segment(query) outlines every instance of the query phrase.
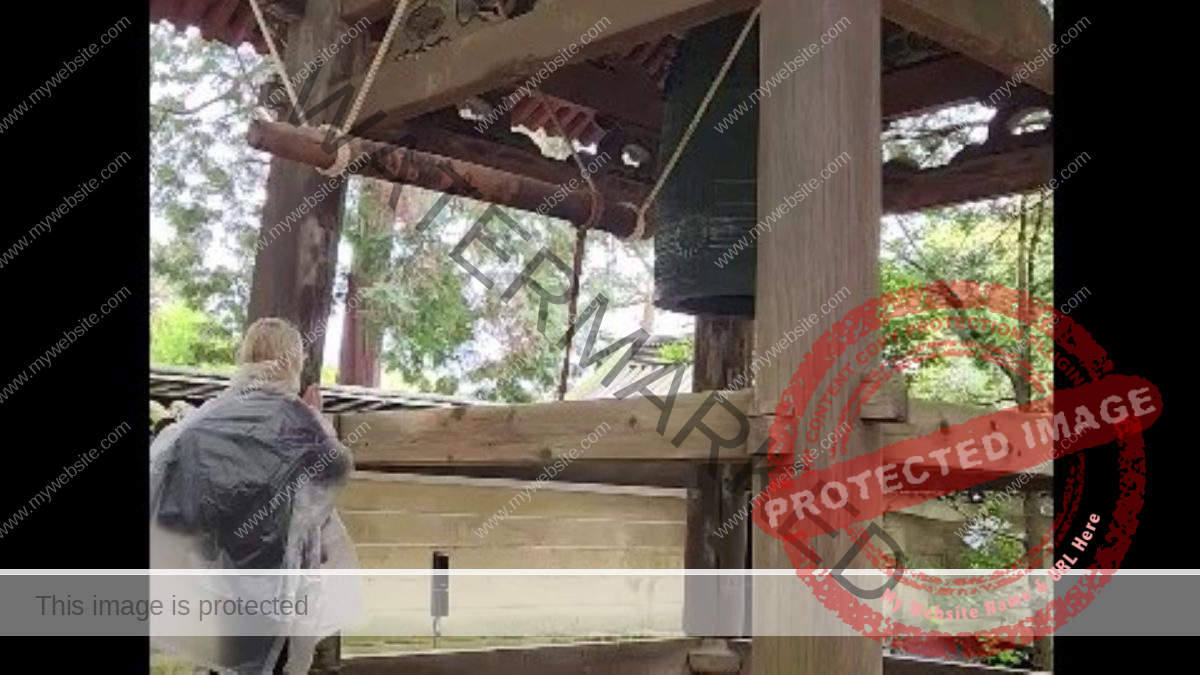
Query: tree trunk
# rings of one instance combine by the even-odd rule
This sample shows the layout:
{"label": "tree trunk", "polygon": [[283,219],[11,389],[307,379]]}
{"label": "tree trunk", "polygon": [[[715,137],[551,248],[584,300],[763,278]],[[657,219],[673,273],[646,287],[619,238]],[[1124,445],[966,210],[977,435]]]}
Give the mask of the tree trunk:
{"label": "tree trunk", "polygon": [[412,190],[403,191],[395,211],[389,204],[391,185],[371,180],[364,181],[358,223],[361,228],[360,239],[354,251],[348,281],[338,377],[338,384],[378,387],[380,382],[380,355],[382,347],[383,333],[379,327],[370,325],[370,289],[384,278],[390,259],[390,234],[395,226],[396,214],[405,198],[412,194]]}
{"label": "tree trunk", "polygon": [[[247,315],[248,324],[262,317],[279,317],[291,321],[304,336],[305,352],[302,388],[320,381],[326,326],[331,307],[344,189],[340,178],[323,176],[310,167],[276,157],[271,159],[259,237],[261,247],[257,252]],[[347,28],[339,15],[340,4],[318,0],[308,0],[303,18],[290,26],[284,58],[289,72],[298,72]],[[311,77],[312,87],[306,109],[327,98],[333,83],[348,76],[355,50],[345,49]],[[316,124],[327,121],[332,108],[309,123]]]}
{"label": "tree trunk", "polygon": [[[1028,294],[1030,286],[1032,267],[1032,253],[1028,248],[1028,221],[1026,211],[1027,197],[1022,195],[1019,202],[1020,216],[1018,235],[1017,288],[1019,293]],[[1019,358],[1026,363],[1030,362],[1032,350],[1028,333],[1030,329],[1030,305],[1026,301],[1019,309],[1020,320],[1018,341],[1024,340],[1024,345],[1018,345]],[[1028,381],[1019,376],[1011,379],[1014,386],[1014,395],[1018,406],[1026,406],[1031,400],[1031,387]]]}
{"label": "tree trunk", "polygon": [[[1044,212],[1043,207],[1039,205],[1037,220],[1034,224],[1032,235],[1027,238],[1028,221],[1026,196],[1022,196],[1020,204],[1021,210],[1018,249],[1018,290],[1028,295],[1033,282],[1035,270],[1034,260]],[[1046,536],[1053,521],[1041,515],[1039,494],[1027,486],[1022,496],[1024,533],[1027,551]],[[1032,665],[1035,670],[1050,671],[1053,664],[1051,636],[1047,636],[1033,642]],[[1028,381],[1018,378],[1021,387],[1016,390],[1017,405],[1027,405],[1031,399],[1031,387]],[[1031,302],[1021,307],[1021,325],[1023,333],[1031,330],[1030,321]],[[1020,349],[1020,358],[1032,367],[1032,346],[1030,338],[1026,337],[1026,343]],[[1043,555],[1040,561],[1041,568],[1050,568],[1053,555]],[[1036,579],[1031,575],[1028,580],[1032,591],[1035,587]]]}

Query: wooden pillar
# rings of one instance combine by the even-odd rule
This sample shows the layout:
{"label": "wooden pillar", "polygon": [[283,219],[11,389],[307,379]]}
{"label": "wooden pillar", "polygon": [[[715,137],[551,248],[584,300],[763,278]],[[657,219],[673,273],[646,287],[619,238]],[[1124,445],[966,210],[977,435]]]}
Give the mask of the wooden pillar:
{"label": "wooden pillar", "polygon": [[[1028,484],[1022,494],[1023,526],[1027,550],[1033,542],[1040,542],[1053,527],[1053,518],[1042,515],[1040,507],[1043,501],[1042,492]],[[1053,670],[1053,635],[1047,635],[1034,642],[1031,663],[1033,670],[1049,672]],[[1053,546],[1041,559],[1039,567],[1043,569],[1050,569],[1054,564]],[[1036,591],[1036,578],[1030,574],[1029,581],[1031,593]]]}
{"label": "wooden pillar", "polygon": [[[799,363],[822,332],[851,308],[876,295],[881,208],[880,0],[763,0],[760,22],[760,80],[776,72],[808,46],[818,52],[761,100],[757,202],[760,219],[773,211],[803,184],[815,179],[822,184],[786,213],[757,244],[756,345],[772,345],[810,313],[821,318],[820,329],[809,331],[777,357],[777,361],[756,375],[755,410],[767,423]],[[790,577],[754,577],[754,611],[753,672],[774,675],[825,675],[829,674],[882,675],[882,646],[867,637],[804,637],[816,631],[856,635],[843,621],[818,602],[806,585]],[[794,568],[780,541],[754,527],[753,556],[755,568]],[[879,449],[879,431],[858,421],[848,441],[848,458]],[[816,537],[809,543],[830,567],[851,546],[850,538],[843,532],[838,538]],[[867,367],[854,362],[855,350],[849,350],[831,367],[831,374],[850,363],[856,380]],[[820,307],[845,286],[852,295],[837,309],[823,317]],[[803,413],[796,409],[799,429],[807,429],[815,406],[809,405]],[[844,152],[850,157],[832,176],[821,173]],[[833,396],[832,410],[839,411],[845,406],[850,387]],[[815,469],[829,467],[828,452],[818,452]],[[763,441],[762,432],[751,440],[753,448]]]}
{"label": "wooden pillar", "polygon": [[[743,519],[733,527],[726,527],[724,537],[716,534],[750,498],[750,482],[730,490],[734,476],[741,466],[737,464],[720,464],[714,480],[707,465],[696,465],[691,471],[691,481],[687,493],[685,567],[691,569],[746,569],[749,543],[749,519]],[[747,376],[753,349],[753,320],[739,318],[701,315],[696,317],[693,391],[723,390],[736,381],[742,384],[734,389],[747,389],[751,384]],[[741,628],[745,619],[745,589],[738,578],[686,577],[685,590],[685,633],[701,636],[743,637]],[[732,651],[722,649],[732,658]]]}
{"label": "wooden pillar", "polygon": [[[279,317],[292,321],[305,337],[306,345],[302,387],[319,381],[327,320],[330,313],[344,188],[341,179],[323,176],[311,167],[273,156],[270,166],[258,242],[264,245],[257,253],[251,289],[247,320],[251,322],[262,317]],[[289,27],[284,58],[289,74],[299,73],[330,45],[336,43],[347,27],[340,19],[340,3],[327,0],[308,0],[303,18]],[[332,83],[349,76],[356,52],[351,48],[341,50],[315,74],[308,77],[314,84],[304,108],[309,110],[329,95]],[[309,125],[332,120],[332,114],[339,106],[333,105]]]}

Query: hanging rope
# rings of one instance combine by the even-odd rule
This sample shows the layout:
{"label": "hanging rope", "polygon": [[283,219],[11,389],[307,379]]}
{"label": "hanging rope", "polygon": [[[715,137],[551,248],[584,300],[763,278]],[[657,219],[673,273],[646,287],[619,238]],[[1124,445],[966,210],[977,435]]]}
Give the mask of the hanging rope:
{"label": "hanging rope", "polygon": [[298,99],[287,73],[286,67],[276,47],[272,33],[269,28],[257,0],[250,0],[251,7],[261,32],[264,38],[278,75],[282,80],[294,110],[298,108]]}
{"label": "hanging rope", "polygon": [[575,321],[578,308],[578,301],[582,268],[585,251],[585,245],[588,229],[580,227],[576,232],[576,240],[574,249],[573,272],[573,285],[568,306],[568,313],[569,323],[567,331],[564,358],[561,371],[558,392],[558,400],[565,400],[569,379],[572,347],[575,330]]}
{"label": "hanging rope", "polygon": [[573,260],[573,278],[568,307],[569,324],[565,338],[566,343],[558,390],[558,399],[564,401],[569,382],[571,355],[575,330],[575,317],[578,307],[578,300],[581,284],[582,265],[585,253],[585,246],[588,230],[595,226],[603,211],[601,194],[579,155],[574,143],[562,127],[555,110],[549,108],[548,104],[542,103],[548,110],[550,118],[558,135],[566,142],[583,177],[587,183],[590,194],[591,211],[588,220],[577,228]]}
{"label": "hanging rope", "polygon": [[[356,97],[337,135],[345,135],[354,125],[362,106],[386,55],[392,40],[410,0],[398,0],[393,16]],[[326,169],[318,169],[323,175],[330,176],[338,174],[348,166],[351,160],[351,152],[348,142],[342,144],[338,149],[338,153],[334,164]]]}
{"label": "hanging rope", "polygon": [[[336,137],[346,135],[348,130],[353,128],[362,106],[387,53],[396,31],[411,0],[398,0],[397,5],[387,29],[359,90],[340,128],[334,128]],[[279,54],[272,34],[267,25],[257,0],[250,0],[257,22],[266,42],[278,75],[283,80],[294,110],[299,110],[299,101],[290,81],[285,64]],[[337,175],[349,165],[351,158],[349,143],[345,141],[338,148],[334,163],[327,168],[316,170],[327,176]],[[322,130],[328,132],[332,125],[321,125]],[[307,119],[301,119],[301,126],[307,123]]]}
{"label": "hanging rope", "polygon": [[740,51],[760,13],[760,7],[755,7],[717,75],[704,97],[672,155],[664,167],[651,191],[637,211],[637,218],[635,230],[627,240],[637,240],[642,238],[646,229],[646,214],[678,162],[682,154],[698,127],[711,102]]}

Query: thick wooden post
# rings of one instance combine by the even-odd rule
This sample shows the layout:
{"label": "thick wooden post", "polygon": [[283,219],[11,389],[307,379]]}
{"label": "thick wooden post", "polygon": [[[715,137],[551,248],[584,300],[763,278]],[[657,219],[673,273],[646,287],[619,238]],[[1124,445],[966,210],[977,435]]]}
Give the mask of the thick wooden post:
{"label": "thick wooden post", "polygon": [[[327,320],[330,313],[344,188],[341,178],[323,176],[311,167],[273,156],[269,169],[266,200],[264,205],[247,319],[251,322],[262,317],[281,317],[293,322],[305,337],[306,347],[303,386],[319,381]],[[308,0],[303,18],[290,26],[284,58],[289,74],[300,73],[332,44],[342,45],[338,39],[347,29],[340,17],[340,3],[327,0]],[[329,95],[331,83],[347,77],[353,64],[354,50],[345,47],[308,79],[315,81],[304,109],[310,109]],[[333,120],[330,116],[339,106],[333,105],[309,125]]]}
{"label": "thick wooden post", "polygon": [[[778,85],[772,95],[760,101],[758,204],[759,217],[765,217],[812,179],[821,184],[787,212],[757,244],[756,345],[771,345],[812,313],[823,321],[819,329],[806,332],[769,367],[757,374],[754,409],[768,421],[800,362],[822,332],[851,308],[876,293],[881,210],[880,0],[763,0],[760,24],[760,80],[771,76],[805,49],[817,52]],[[855,635],[846,624],[817,601],[808,587],[793,577],[754,577],[753,672],[773,675],[882,674],[881,644],[866,637],[808,637],[803,635]],[[754,527],[753,560],[756,568],[793,568],[781,542]],[[808,542],[825,563],[809,563],[812,568],[833,566],[852,543],[844,532],[837,539],[821,536]],[[858,421],[849,439],[847,459],[879,448],[879,431]],[[856,381],[867,367],[853,361],[856,350],[849,350],[831,367],[831,373],[851,364]],[[821,306],[845,287],[851,294],[839,307],[823,317]],[[810,404],[802,414],[797,407],[798,428],[807,430],[815,408]],[[833,411],[844,408],[850,387],[833,396]],[[813,466],[818,469],[830,466],[828,453],[819,452]],[[848,152],[848,159],[832,173],[829,165]],[[816,444],[807,442],[796,454]]]}
{"label": "thick wooden post", "polygon": [[[724,463],[717,466],[716,478],[710,477],[708,465],[697,465],[691,471],[691,482],[687,494],[685,567],[692,569],[746,569],[749,543],[749,520],[744,518],[731,526],[732,518],[747,502],[750,495],[748,483],[733,490],[728,489],[741,465],[734,463]],[[739,317],[703,316],[696,317],[693,391],[723,390],[736,381],[741,382],[739,389],[749,388],[750,380],[742,374],[748,372],[753,350],[753,321]],[[744,586],[735,578],[697,576],[686,578],[684,612],[686,633],[701,636],[742,637],[746,615]],[[706,661],[716,661],[714,653],[720,653],[727,660],[737,660],[736,654],[723,645],[711,644],[705,646]]]}

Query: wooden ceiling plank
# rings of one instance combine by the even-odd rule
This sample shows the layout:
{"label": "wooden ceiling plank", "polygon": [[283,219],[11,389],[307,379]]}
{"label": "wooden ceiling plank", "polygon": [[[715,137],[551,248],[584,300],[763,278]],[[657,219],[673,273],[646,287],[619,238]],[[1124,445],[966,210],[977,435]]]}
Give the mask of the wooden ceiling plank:
{"label": "wooden ceiling plank", "polygon": [[1001,2],[994,0],[883,0],[885,18],[937,42],[943,46],[992,68],[1010,79],[1028,63],[1037,67],[1023,81],[1048,94],[1053,95],[1052,63],[1037,64],[1033,61],[1041,55],[1043,59],[1054,39],[1052,22],[1045,8],[1036,0],[1008,0]]}

